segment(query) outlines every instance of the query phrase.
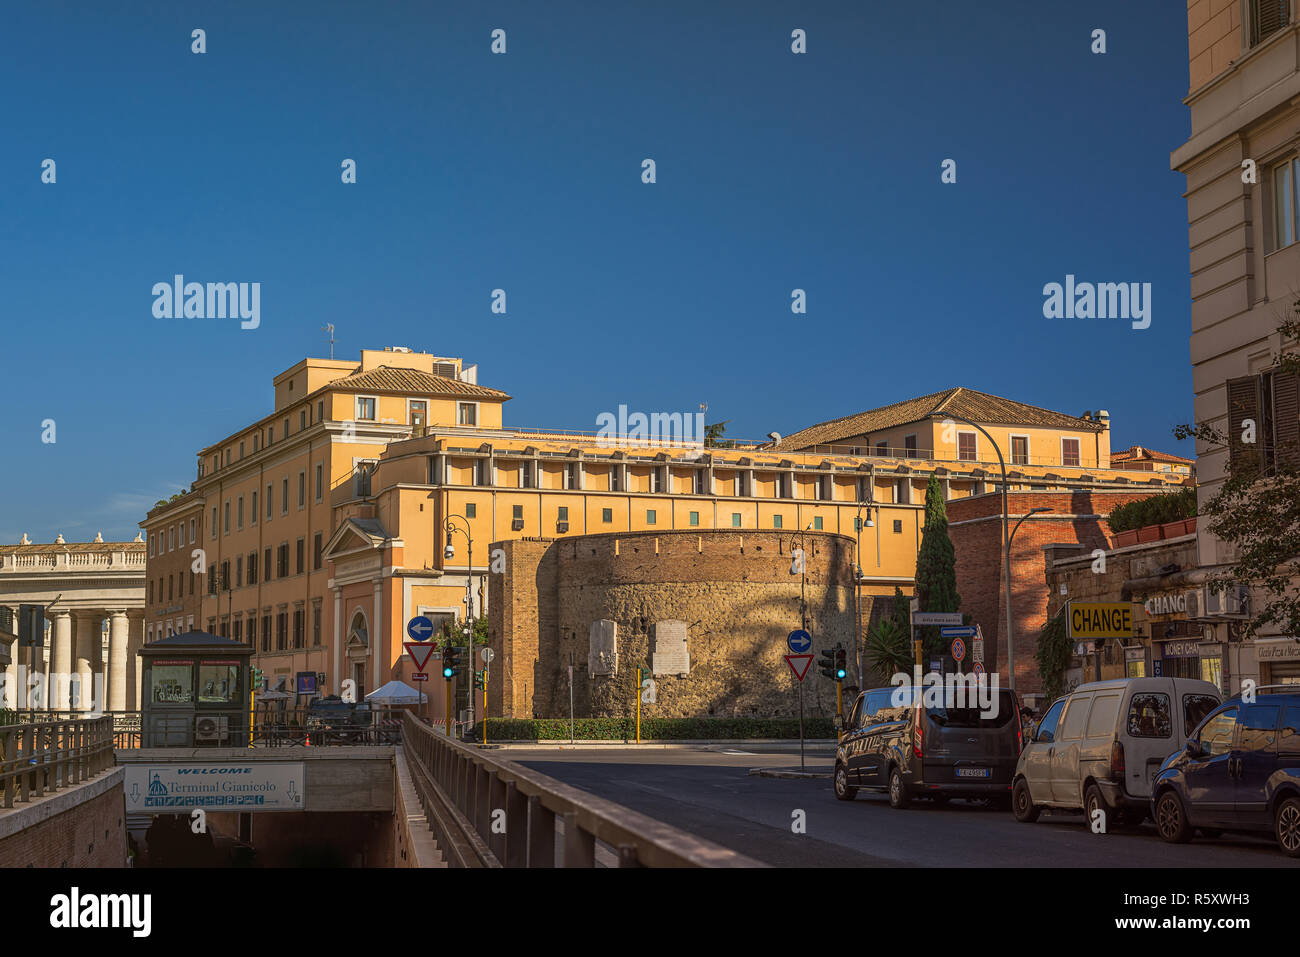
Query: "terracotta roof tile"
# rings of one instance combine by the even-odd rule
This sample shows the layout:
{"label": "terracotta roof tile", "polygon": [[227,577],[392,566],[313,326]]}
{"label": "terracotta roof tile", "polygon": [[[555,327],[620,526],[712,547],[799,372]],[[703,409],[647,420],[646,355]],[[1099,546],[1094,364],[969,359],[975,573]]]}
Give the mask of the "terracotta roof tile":
{"label": "terracotta roof tile", "polygon": [[1101,423],[1076,417],[965,388],[957,387],[813,425],[783,438],[776,449],[793,450],[833,444],[856,436],[922,421],[949,413],[960,415],[980,423],[1034,426],[1098,432],[1104,429]]}
{"label": "terracotta roof tile", "polygon": [[373,392],[431,394],[502,399],[511,398],[505,392],[417,370],[397,367],[380,366],[370,370],[349,375],[329,382],[327,388],[361,392]]}

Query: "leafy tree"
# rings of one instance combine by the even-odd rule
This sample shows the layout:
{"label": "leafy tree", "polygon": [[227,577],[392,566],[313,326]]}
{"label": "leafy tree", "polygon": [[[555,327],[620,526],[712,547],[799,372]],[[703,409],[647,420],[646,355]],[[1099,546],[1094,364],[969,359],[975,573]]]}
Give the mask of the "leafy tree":
{"label": "leafy tree", "polygon": [[1112,532],[1119,532],[1147,527],[1151,525],[1168,523],[1197,516],[1196,492],[1194,487],[1187,486],[1177,492],[1159,494],[1115,507],[1108,517],[1108,524]]}
{"label": "leafy tree", "polygon": [[[961,600],[956,590],[955,551],[948,532],[948,522],[941,484],[936,476],[931,475],[926,492],[926,517],[921,546],[918,554],[916,574],[916,587],[919,611],[927,612],[958,612]],[[937,627],[923,627],[923,646],[927,654],[944,654],[947,650]]]}
{"label": "leafy tree", "polygon": [[880,619],[869,629],[864,642],[864,660],[881,683],[887,682],[892,675],[899,672],[910,673],[913,665],[911,643],[906,628],[901,628],[893,616]]}
{"label": "leafy tree", "polygon": [[726,420],[718,423],[705,425],[705,447],[718,448],[734,448],[734,441],[722,439],[726,430],[726,426],[730,420]]}
{"label": "leafy tree", "polygon": [[[1173,429],[1176,439],[1192,437],[1209,444],[1200,454],[1224,453],[1234,443],[1236,455],[1229,456],[1224,483],[1201,510],[1205,528],[1231,548],[1235,558],[1205,582],[1208,588],[1224,592],[1246,582],[1253,585],[1256,599],[1243,626],[1246,637],[1256,637],[1266,625],[1285,634],[1300,635],[1300,590],[1296,586],[1300,553],[1300,450],[1287,444],[1271,450],[1263,448],[1263,423],[1256,423],[1257,435],[1231,436],[1207,424],[1182,424]],[[1293,349],[1274,355],[1277,368],[1281,376],[1300,376],[1300,352]],[[1295,317],[1282,320],[1278,328],[1283,343],[1300,341],[1300,301],[1294,304]]]}
{"label": "leafy tree", "polygon": [[894,623],[898,630],[910,639],[910,625],[909,600],[902,592],[901,587],[896,585],[889,617]]}
{"label": "leafy tree", "polygon": [[1066,605],[1054,617],[1048,620],[1041,630],[1035,655],[1046,696],[1050,703],[1065,693],[1065,672],[1069,667],[1073,650],[1073,643],[1068,635],[1065,611]]}

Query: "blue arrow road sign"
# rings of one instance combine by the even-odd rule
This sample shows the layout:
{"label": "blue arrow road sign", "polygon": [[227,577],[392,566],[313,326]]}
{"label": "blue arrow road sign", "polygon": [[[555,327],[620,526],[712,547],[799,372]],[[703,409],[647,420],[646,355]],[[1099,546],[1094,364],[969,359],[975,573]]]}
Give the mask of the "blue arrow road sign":
{"label": "blue arrow road sign", "polygon": [[433,634],[434,628],[432,620],[426,616],[416,616],[409,621],[407,628],[408,634],[414,641],[425,641]]}
{"label": "blue arrow road sign", "polygon": [[940,633],[943,638],[976,638],[978,629],[974,626],[946,626],[940,628]]}
{"label": "blue arrow road sign", "polygon": [[807,632],[803,630],[795,630],[788,635],[787,644],[792,654],[804,654],[811,650],[812,644],[812,636]]}

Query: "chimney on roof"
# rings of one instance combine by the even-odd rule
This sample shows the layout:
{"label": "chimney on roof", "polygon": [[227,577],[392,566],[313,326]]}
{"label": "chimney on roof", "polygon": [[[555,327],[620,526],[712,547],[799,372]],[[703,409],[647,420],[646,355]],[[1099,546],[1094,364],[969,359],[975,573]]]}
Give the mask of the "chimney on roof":
{"label": "chimney on roof", "polygon": [[1095,420],[1100,422],[1107,430],[1109,427],[1110,416],[1107,410],[1101,409],[1103,410],[1098,410]]}

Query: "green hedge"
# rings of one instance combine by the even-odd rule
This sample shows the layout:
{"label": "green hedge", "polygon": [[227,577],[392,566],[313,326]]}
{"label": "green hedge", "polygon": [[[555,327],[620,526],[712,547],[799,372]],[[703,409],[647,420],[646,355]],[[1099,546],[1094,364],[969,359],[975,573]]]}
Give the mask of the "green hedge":
{"label": "green hedge", "polygon": [[1197,516],[1196,490],[1192,487],[1184,487],[1180,492],[1160,494],[1116,507],[1107,519],[1112,532],[1129,531],[1153,525],[1168,523]]}
{"label": "green hedge", "polygon": [[[799,739],[799,723],[797,718],[644,718],[641,722],[641,740],[682,740]],[[569,719],[513,719],[491,718],[487,720],[488,740],[566,741],[570,739]],[[580,740],[634,740],[636,734],[634,718],[576,718],[573,723],[573,738]],[[805,736],[811,739],[836,737],[831,717],[805,718]],[[480,736],[481,722],[475,729],[475,738]]]}

